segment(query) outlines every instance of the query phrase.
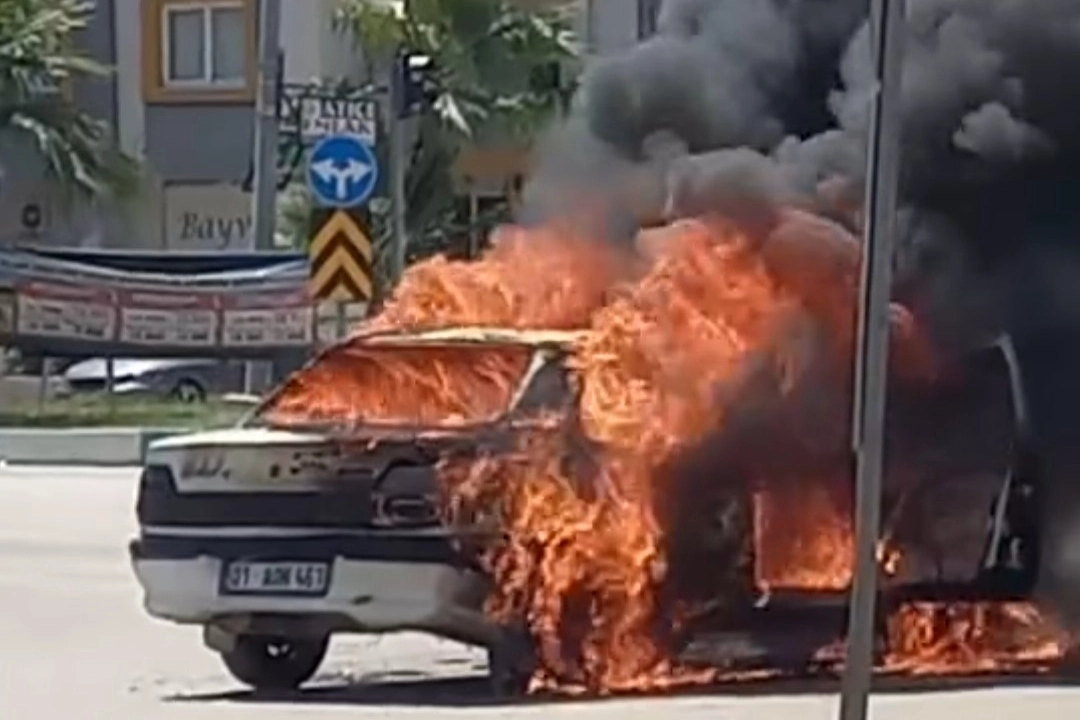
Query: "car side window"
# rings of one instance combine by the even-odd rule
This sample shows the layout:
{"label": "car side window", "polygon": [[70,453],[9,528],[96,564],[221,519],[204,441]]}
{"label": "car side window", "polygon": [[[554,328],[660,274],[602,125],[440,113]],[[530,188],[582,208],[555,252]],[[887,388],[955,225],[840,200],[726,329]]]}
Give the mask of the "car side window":
{"label": "car side window", "polygon": [[515,408],[516,413],[530,414],[547,410],[563,410],[571,400],[573,392],[568,373],[561,358],[549,358],[535,373],[519,400]]}

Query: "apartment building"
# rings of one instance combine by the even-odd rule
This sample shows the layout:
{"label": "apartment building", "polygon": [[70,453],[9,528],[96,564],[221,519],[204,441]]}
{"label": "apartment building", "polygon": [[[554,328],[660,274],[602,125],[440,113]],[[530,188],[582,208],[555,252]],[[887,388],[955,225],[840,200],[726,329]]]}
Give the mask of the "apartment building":
{"label": "apartment building", "polygon": [[[0,144],[0,241],[62,246],[178,250],[243,250],[251,247],[250,188],[257,64],[258,0],[97,0],[93,20],[78,40],[85,52],[116,70],[110,78],[76,81],[73,91],[77,104],[114,126],[120,146],[131,155],[144,158],[148,176],[144,193],[123,209],[64,205],[40,175],[40,166],[25,146]],[[303,83],[320,78],[355,77],[362,71],[361,60],[349,40],[334,31],[331,18],[339,0],[282,0],[281,44],[286,83]],[[603,54],[627,47],[652,30],[658,0],[520,0],[524,2],[575,2],[579,11],[578,31],[588,52]],[[488,186],[514,173],[521,160],[500,151],[475,153],[465,168]]]}

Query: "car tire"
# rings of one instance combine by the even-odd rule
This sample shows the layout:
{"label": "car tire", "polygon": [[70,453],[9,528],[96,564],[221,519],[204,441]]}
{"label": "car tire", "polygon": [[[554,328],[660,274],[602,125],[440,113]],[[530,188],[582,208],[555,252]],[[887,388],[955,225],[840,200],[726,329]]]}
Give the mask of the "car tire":
{"label": "car tire", "polygon": [[535,644],[530,634],[525,630],[518,628],[505,628],[502,642],[488,650],[489,681],[492,692],[499,700],[514,700],[528,695],[530,683],[537,666],[537,658]]}
{"label": "car tire", "polygon": [[194,404],[206,401],[206,391],[197,381],[189,379],[182,379],[173,388],[170,394],[172,398],[178,402],[186,404]]}
{"label": "car tire", "polygon": [[325,657],[330,638],[290,638],[246,635],[238,637],[232,649],[221,653],[224,664],[234,678],[257,691],[281,691],[297,689],[314,675]]}

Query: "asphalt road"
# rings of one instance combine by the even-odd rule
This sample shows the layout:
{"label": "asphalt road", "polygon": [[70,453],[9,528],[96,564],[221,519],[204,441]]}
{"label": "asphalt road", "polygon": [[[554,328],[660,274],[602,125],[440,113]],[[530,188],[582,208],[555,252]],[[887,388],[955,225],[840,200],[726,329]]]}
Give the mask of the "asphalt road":
{"label": "asphalt road", "polygon": [[[0,705],[3,717],[24,720],[173,720],[222,720],[356,717],[638,719],[695,720],[699,718],[828,720],[836,716],[836,703],[828,687],[794,684],[728,688],[690,696],[581,702],[533,701],[511,706],[495,705],[485,693],[479,656],[454,645],[412,635],[376,639],[356,638],[338,642],[316,688],[294,698],[256,702],[225,675],[214,656],[202,648],[198,631],[154,622],[141,613],[137,588],[129,572],[124,547],[131,530],[134,472],[80,468],[0,468]],[[874,720],[1014,720],[1023,714],[1043,720],[1072,719],[1080,713],[1080,690],[1053,684],[998,682],[954,685],[948,689],[902,688],[877,696],[873,708]]]}

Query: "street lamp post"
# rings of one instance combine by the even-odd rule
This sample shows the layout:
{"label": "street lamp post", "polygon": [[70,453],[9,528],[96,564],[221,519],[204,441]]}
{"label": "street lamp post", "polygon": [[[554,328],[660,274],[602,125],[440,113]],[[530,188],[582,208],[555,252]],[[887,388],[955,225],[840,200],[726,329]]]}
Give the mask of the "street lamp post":
{"label": "street lamp post", "polygon": [[839,714],[840,720],[866,720],[874,663],[875,623],[878,573],[877,544],[880,536],[884,435],[889,343],[889,308],[892,279],[892,252],[895,240],[899,177],[900,123],[900,96],[905,25],[905,0],[873,0],[870,23],[872,58],[875,80],[868,139],[864,218],[864,243],[858,319],[858,342],[856,346],[852,438],[856,464],[855,563],[847,632],[848,640]]}

